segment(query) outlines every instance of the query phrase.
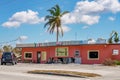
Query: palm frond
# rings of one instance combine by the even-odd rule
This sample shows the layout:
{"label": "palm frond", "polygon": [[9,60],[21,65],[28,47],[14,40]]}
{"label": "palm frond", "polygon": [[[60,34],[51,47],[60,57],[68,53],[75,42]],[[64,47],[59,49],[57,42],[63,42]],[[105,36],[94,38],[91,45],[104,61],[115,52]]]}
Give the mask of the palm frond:
{"label": "palm frond", "polygon": [[50,12],[50,14],[54,16],[55,15],[55,11],[51,9],[50,9],[46,11]]}
{"label": "palm frond", "polygon": [[61,15],[61,17],[66,14],[70,12],[67,11],[63,11],[65,12],[61,13],[60,17]]}
{"label": "palm frond", "polygon": [[46,24],[45,22],[44,29],[48,24],[49,26],[49,22],[47,22]]}
{"label": "palm frond", "polygon": [[61,14],[61,10],[59,6],[57,4],[56,7],[56,16],[59,16]]}
{"label": "palm frond", "polygon": [[118,32],[114,31],[112,31],[111,35],[110,33],[110,38],[108,40],[109,43],[113,43],[113,39],[115,43],[118,43],[120,40],[119,39]]}
{"label": "palm frond", "polygon": [[111,36],[108,40],[108,43],[111,43],[109,44],[113,43],[112,38]]}
{"label": "palm frond", "polygon": [[51,19],[55,17],[53,16],[48,15],[46,16],[45,17],[45,21]]}
{"label": "palm frond", "polygon": [[51,29],[50,27],[49,31],[52,35],[55,29],[55,24],[54,22],[51,26]]}

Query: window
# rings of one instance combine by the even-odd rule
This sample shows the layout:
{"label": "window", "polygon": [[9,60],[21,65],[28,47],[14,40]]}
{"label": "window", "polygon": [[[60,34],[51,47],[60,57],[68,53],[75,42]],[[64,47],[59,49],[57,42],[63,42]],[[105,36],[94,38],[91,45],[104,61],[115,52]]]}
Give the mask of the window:
{"label": "window", "polygon": [[81,56],[80,55],[80,54],[79,50],[76,50],[75,53],[75,57]]}
{"label": "window", "polygon": [[114,48],[112,56],[113,55],[119,55],[119,50],[115,49]]}
{"label": "window", "polygon": [[25,53],[25,58],[32,58],[32,53]]}
{"label": "window", "polygon": [[98,59],[99,57],[98,51],[89,51],[88,55],[88,59]]}

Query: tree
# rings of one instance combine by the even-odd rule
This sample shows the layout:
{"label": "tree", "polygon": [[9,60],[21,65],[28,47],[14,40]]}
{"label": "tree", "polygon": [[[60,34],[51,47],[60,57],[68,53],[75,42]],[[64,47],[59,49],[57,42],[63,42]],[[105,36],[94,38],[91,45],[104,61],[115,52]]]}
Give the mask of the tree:
{"label": "tree", "polygon": [[56,28],[56,42],[58,42],[58,37],[60,34],[61,33],[63,37],[63,30],[61,24],[61,17],[65,14],[69,12],[67,11],[61,12],[61,10],[59,6],[60,5],[55,5],[55,6],[48,10],[48,11],[50,14],[51,15],[47,15],[45,18],[45,22],[47,19],[47,21],[44,26],[44,27],[48,26],[48,27],[47,31],[51,34],[53,34],[53,33],[55,30]]}
{"label": "tree", "polygon": [[2,56],[3,49],[0,48],[0,60]]}
{"label": "tree", "polygon": [[112,38],[111,36],[108,40],[108,43],[112,44],[113,43]]}
{"label": "tree", "polygon": [[1,48],[2,52],[13,52],[17,57],[21,56],[21,48],[18,48],[14,47],[14,48],[10,45],[4,45],[3,47],[3,51]]}
{"label": "tree", "polygon": [[119,37],[117,32],[114,32],[114,42],[117,43],[119,42]]}
{"label": "tree", "polygon": [[7,45],[3,46],[3,51],[6,52],[11,52],[12,50],[13,49],[11,45]]}
{"label": "tree", "polygon": [[2,51],[4,50],[0,48],[0,53],[4,52]]}
{"label": "tree", "polygon": [[118,33],[116,31],[112,31],[111,35],[110,33],[110,38],[108,39],[108,43],[114,43],[112,42],[118,43],[120,41]]}
{"label": "tree", "polygon": [[19,48],[15,47],[16,48],[13,48],[12,52],[15,53],[16,56],[19,57],[21,56],[21,50],[23,49]]}

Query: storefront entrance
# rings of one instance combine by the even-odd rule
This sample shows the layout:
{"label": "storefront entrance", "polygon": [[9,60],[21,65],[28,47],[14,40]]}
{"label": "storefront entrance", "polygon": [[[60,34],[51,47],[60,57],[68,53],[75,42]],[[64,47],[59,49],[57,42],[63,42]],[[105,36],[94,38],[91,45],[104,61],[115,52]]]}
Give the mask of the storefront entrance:
{"label": "storefront entrance", "polygon": [[41,52],[39,50],[37,53],[37,63],[40,63],[41,61]]}

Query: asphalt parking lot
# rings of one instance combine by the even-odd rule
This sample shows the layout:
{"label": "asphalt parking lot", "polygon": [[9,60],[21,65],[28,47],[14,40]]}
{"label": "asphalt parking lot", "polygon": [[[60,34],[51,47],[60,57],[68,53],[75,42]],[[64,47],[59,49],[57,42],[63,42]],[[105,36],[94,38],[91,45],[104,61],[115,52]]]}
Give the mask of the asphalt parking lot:
{"label": "asphalt parking lot", "polygon": [[[17,77],[17,80],[69,80],[67,79],[72,80],[120,80],[120,66],[110,66],[96,65],[98,64],[92,65],[76,64],[41,64],[25,63],[19,63],[16,65],[9,65],[11,64],[4,65],[0,65],[0,80],[16,80]],[[29,74],[26,72],[31,70],[61,70],[76,71],[82,72],[95,73],[102,75],[102,77],[88,78],[77,78],[73,77],[57,76],[49,75],[33,74]]]}

